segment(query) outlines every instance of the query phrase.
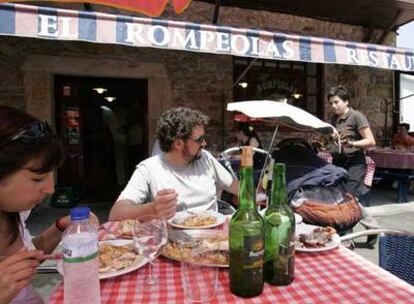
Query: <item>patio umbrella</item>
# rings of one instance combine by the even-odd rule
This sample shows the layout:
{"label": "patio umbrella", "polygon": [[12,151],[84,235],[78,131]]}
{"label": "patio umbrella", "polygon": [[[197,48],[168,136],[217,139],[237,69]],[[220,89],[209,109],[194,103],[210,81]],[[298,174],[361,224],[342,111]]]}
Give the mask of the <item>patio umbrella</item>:
{"label": "patio umbrella", "polygon": [[[228,103],[227,108],[228,111],[238,111],[250,117],[258,119],[268,119],[277,122],[269,147],[266,151],[270,151],[273,144],[280,124],[301,132],[312,131],[317,131],[326,135],[336,134],[333,139],[337,139],[337,143],[339,147],[339,151],[341,151],[341,147],[338,132],[335,127],[321,120],[315,116],[295,106],[288,104],[286,99],[278,101],[264,100],[258,100],[244,101]],[[224,156],[238,149],[239,147],[228,149],[221,154]],[[265,167],[269,157],[269,153],[266,153],[266,160],[259,179],[262,179]],[[259,184],[256,190],[258,193]]]}
{"label": "patio umbrella", "polygon": [[255,118],[269,119],[273,121],[277,121],[280,125],[284,125],[299,131],[317,131],[324,134],[338,134],[338,133],[335,127],[323,121],[306,111],[295,106],[288,104],[285,99],[281,101],[261,100],[253,100],[249,101],[244,101],[228,103],[227,108],[228,111],[238,111],[250,117]]}

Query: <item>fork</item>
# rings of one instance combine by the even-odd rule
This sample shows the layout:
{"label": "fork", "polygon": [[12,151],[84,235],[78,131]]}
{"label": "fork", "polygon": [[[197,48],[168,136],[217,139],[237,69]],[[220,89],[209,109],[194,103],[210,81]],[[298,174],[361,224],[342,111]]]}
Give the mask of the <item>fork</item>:
{"label": "fork", "polygon": [[184,211],[192,215],[196,215],[198,214],[192,211],[188,210],[188,205],[187,207],[186,203],[183,203],[183,202],[178,205],[181,206],[182,206],[183,211]]}

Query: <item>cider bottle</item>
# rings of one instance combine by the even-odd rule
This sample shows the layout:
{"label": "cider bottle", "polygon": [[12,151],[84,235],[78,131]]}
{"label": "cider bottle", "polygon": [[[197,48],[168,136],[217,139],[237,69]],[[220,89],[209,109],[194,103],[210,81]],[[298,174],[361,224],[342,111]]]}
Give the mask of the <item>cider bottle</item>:
{"label": "cider bottle", "polygon": [[229,227],[230,267],[230,286],[231,292],[237,296],[245,298],[257,296],[263,291],[263,266],[264,244],[264,222],[262,217],[258,212],[255,206],[255,192],[253,180],[253,152],[251,147],[243,147],[242,150],[240,175],[239,204],[239,210],[232,216]]}
{"label": "cider bottle", "polygon": [[273,177],[271,199],[270,204],[266,210],[264,217],[265,225],[265,245],[264,268],[264,280],[268,283],[274,285],[288,285],[294,280],[294,254],[295,220],[294,213],[289,206],[287,192],[285,174],[285,165],[281,163],[275,163],[273,170]]}

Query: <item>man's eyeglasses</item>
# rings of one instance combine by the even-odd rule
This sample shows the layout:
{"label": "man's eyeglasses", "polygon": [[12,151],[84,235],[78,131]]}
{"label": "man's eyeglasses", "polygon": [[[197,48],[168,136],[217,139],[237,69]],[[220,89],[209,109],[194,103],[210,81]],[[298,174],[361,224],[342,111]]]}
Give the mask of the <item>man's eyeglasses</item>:
{"label": "man's eyeglasses", "polygon": [[38,121],[29,124],[26,126],[20,129],[14,134],[10,136],[0,143],[0,147],[7,145],[15,141],[19,141],[25,144],[29,144],[31,145],[40,143],[46,139],[52,132],[47,122],[43,121]]}
{"label": "man's eyeglasses", "polygon": [[207,142],[207,138],[205,134],[203,135],[202,135],[199,137],[195,139],[190,137],[187,139],[189,139],[200,144],[204,144],[202,143]]}

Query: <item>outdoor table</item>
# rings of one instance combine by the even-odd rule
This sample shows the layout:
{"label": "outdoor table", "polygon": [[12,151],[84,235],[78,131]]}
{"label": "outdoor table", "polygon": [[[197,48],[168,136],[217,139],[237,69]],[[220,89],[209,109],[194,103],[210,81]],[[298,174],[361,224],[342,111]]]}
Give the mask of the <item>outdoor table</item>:
{"label": "outdoor table", "polygon": [[[414,295],[414,287],[344,247],[340,245],[337,249],[316,253],[297,253],[295,259],[295,278],[292,284],[284,287],[278,287],[265,284],[263,293],[256,297],[249,299],[238,298],[231,293],[229,287],[229,277],[227,269],[220,269],[216,298],[209,303],[349,303],[413,303]],[[130,273],[114,278],[101,281],[101,297],[102,303],[184,303],[184,294],[181,279],[180,263],[161,257],[155,261],[154,272],[158,277],[159,283],[155,291],[145,290],[144,279],[148,274],[148,267],[146,266]],[[51,294],[50,303],[63,303],[63,288],[62,284]],[[102,232],[101,236],[112,232],[117,223],[105,223],[107,230]]]}
{"label": "outdoor table", "polygon": [[389,148],[378,148],[374,150],[369,152],[370,157],[374,160],[377,166],[377,167],[381,169],[377,171],[376,175],[381,178],[394,180],[398,180],[398,202],[408,202],[408,194],[410,187],[409,182],[414,179],[414,152],[408,151],[396,150]]}
{"label": "outdoor table", "polygon": [[394,169],[409,169],[414,170],[414,152],[397,150],[392,149],[388,148],[378,148],[369,152],[369,156],[373,159],[377,167],[383,168]]}

